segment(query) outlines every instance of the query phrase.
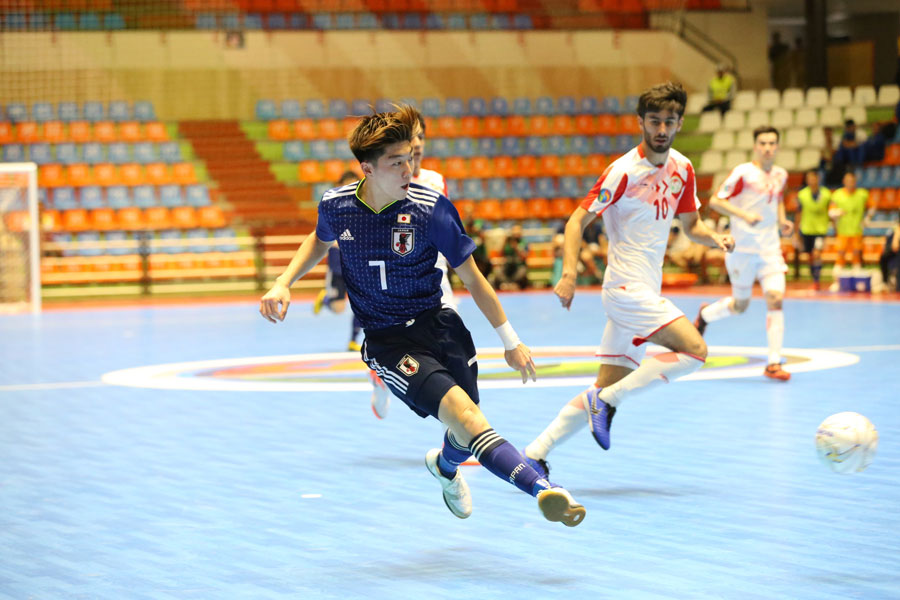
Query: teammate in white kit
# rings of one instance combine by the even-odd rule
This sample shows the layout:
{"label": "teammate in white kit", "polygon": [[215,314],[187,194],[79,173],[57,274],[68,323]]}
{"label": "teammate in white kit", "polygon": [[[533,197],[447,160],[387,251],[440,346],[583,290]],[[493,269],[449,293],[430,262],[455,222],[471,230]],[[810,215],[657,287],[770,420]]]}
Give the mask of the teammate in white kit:
{"label": "teammate in white kit", "polygon": [[[440,193],[449,198],[448,189],[444,176],[436,171],[422,168],[422,161],[424,157],[426,126],[423,116],[418,112],[419,130],[413,140],[412,147],[413,154],[412,169],[412,181],[428,187]],[[390,405],[391,394],[387,387],[374,371],[370,371],[370,375],[373,385],[373,390],[371,403],[373,412],[378,419],[386,418]],[[439,253],[435,265],[442,273],[441,285],[442,295],[441,300],[442,306],[458,310],[458,301],[455,297],[448,276],[449,265],[443,254]]]}
{"label": "teammate in white kit", "polygon": [[[609,427],[619,404],[632,392],[691,373],[704,365],[708,347],[695,327],[672,302],[661,296],[662,267],[671,223],[677,213],[687,234],[693,241],[731,252],[735,244],[730,235],[712,232],[698,216],[694,171],[690,161],[670,147],[683,122],[686,94],[681,84],[665,83],[646,90],[640,97],[637,110],[643,138],[641,144],[611,164],[568,220],[565,231],[563,276],[554,289],[564,308],[569,308],[575,294],[578,253],[584,228],[601,214],[609,241],[608,266],[604,275],[602,298],[607,320],[598,354],[601,363],[595,385],[574,397],[543,432],[523,451],[527,462],[541,473],[548,474],[546,455],[557,445],[589,422],[594,438],[604,450],[610,447]],[[642,361],[648,340],[671,350]]]}
{"label": "teammate in white kit", "polygon": [[735,314],[743,313],[748,307],[754,282],[758,280],[767,304],[766,326],[768,345],[768,361],[763,375],[781,381],[788,381],[791,375],[781,367],[784,332],[784,318],[782,307],[787,267],[784,261],[779,233],[786,236],[793,232],[793,223],[786,218],[783,199],[787,178],[787,170],[774,164],[780,135],[774,127],[762,126],[754,131],[754,161],[735,166],[710,203],[710,208],[730,217],[731,232],[736,242],[736,252],[726,257],[726,266],[732,286],[732,295],[700,308],[695,325],[702,335],[705,331],[707,324]]}

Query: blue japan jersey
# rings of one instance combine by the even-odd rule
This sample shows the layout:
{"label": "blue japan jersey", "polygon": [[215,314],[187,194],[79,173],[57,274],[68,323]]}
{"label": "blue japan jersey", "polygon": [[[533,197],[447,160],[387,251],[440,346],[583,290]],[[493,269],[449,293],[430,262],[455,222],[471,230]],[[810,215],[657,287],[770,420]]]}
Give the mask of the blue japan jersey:
{"label": "blue japan jersey", "polygon": [[438,251],[443,254],[454,269],[465,262],[475,249],[475,244],[466,234],[456,209],[445,196],[422,185],[411,183],[406,198],[393,203],[376,213],[356,197],[358,182],[326,191],[318,207],[317,236],[322,242],[338,241],[342,270],[352,309],[365,329],[378,329],[404,323],[424,311],[440,305],[442,272],[435,267]]}

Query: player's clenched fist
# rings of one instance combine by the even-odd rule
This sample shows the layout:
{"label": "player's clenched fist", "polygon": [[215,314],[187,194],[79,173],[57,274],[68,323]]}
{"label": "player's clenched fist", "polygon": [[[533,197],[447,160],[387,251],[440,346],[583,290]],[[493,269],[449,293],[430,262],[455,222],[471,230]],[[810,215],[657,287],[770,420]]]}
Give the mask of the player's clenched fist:
{"label": "player's clenched fist", "polygon": [[562,306],[568,309],[570,306],[574,296],[576,285],[575,277],[563,275],[554,288],[554,292],[560,300]]}
{"label": "player's clenched fist", "polygon": [[277,281],[274,286],[262,297],[260,304],[260,314],[269,321],[273,323],[284,320],[289,307],[291,294],[287,286]]}

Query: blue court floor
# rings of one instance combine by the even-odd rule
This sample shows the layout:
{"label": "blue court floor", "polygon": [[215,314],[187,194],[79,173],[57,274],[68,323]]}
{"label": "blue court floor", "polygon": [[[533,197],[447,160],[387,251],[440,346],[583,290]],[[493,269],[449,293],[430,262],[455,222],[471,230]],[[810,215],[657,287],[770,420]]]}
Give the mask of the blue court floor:
{"label": "blue court floor", "polygon": [[[420,419],[397,401],[386,421],[373,418],[362,370],[346,349],[350,314],[312,316],[309,300],[297,299],[284,323],[273,325],[260,318],[255,302],[154,307],[105,307],[0,316],[0,598],[13,600],[373,599],[869,599],[900,598],[900,336],[900,303],[811,298],[785,301],[787,350],[795,376],[785,385],[756,375],[682,380],[626,399],[615,418],[611,451],[602,452],[585,429],[551,455],[552,479],[568,487],[587,509],[586,521],[574,530],[542,520],[534,500],[476,466],[463,468],[475,499],[472,518],[460,521],[450,514],[423,462],[426,451],[441,444],[441,425]],[[482,407],[496,430],[520,448],[532,440],[591,376],[526,385],[505,383],[483,356]],[[504,295],[503,302],[522,339],[534,348],[597,344],[605,322],[598,291],[579,291],[571,312],[563,311],[550,293]],[[829,472],[816,458],[812,439],[819,421],[847,409],[869,416],[882,437],[877,457],[865,473],[845,476]],[[710,325],[707,335],[712,357],[753,366],[765,354],[764,305],[756,298],[747,314]],[[467,296],[459,308],[480,349],[500,342]],[[671,296],[690,318],[712,296]],[[311,377],[290,368],[297,355],[307,355]]]}

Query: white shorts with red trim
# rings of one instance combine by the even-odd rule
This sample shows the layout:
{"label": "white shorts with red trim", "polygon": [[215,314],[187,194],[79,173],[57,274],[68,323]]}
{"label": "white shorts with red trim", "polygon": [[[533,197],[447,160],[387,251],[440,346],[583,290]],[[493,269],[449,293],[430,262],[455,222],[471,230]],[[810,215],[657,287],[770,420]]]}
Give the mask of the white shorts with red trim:
{"label": "white shorts with red trim", "polygon": [[787,270],[782,254],[758,254],[734,252],[725,255],[725,263],[732,286],[733,296],[740,299],[750,298],[754,282],[759,280],[763,291],[779,291],[784,292],[785,288],[784,274]]}
{"label": "white shorts with red trim", "polygon": [[627,367],[634,369],[638,367],[645,354],[647,339],[664,327],[684,315],[672,302],[644,284],[634,284],[612,288],[604,288],[602,292],[602,301],[607,317],[607,321],[601,343],[597,353],[601,363]]}

